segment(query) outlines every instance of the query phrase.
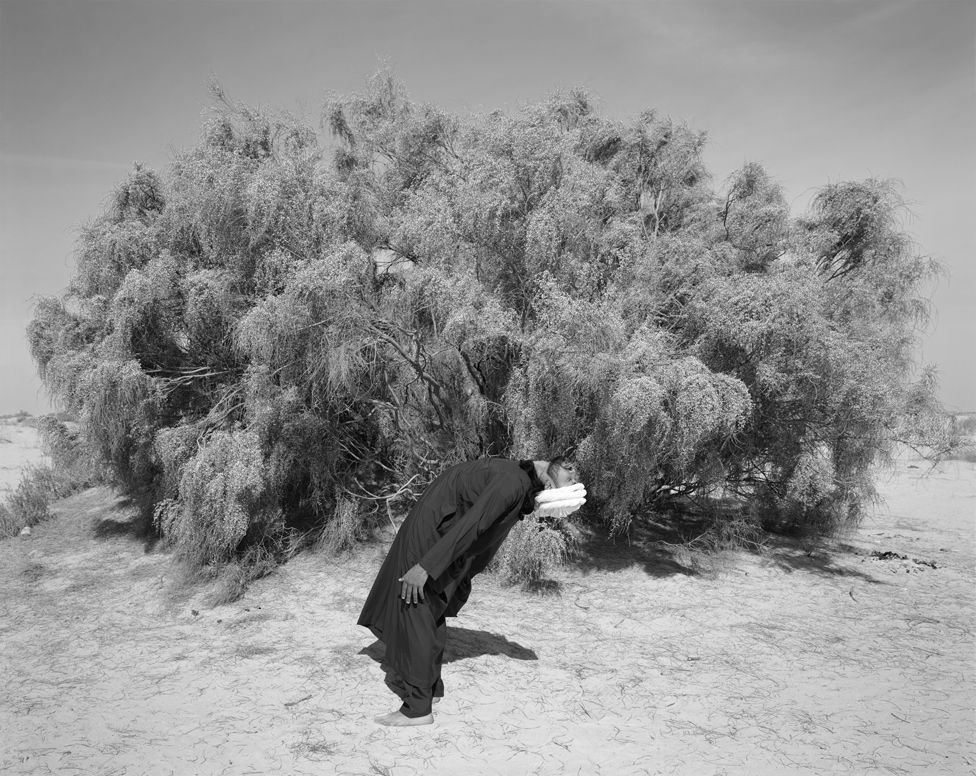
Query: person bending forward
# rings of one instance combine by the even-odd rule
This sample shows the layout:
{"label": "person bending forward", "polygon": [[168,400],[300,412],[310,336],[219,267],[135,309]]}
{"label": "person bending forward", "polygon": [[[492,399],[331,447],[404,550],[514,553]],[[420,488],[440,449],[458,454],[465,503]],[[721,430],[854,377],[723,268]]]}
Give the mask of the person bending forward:
{"label": "person bending forward", "polygon": [[577,483],[575,465],[561,458],[545,461],[519,461],[497,458],[458,463],[435,478],[418,500],[399,529],[357,620],[385,645],[385,660],[392,673],[389,682],[403,702],[400,709],[375,719],[382,725],[400,726],[432,723],[432,701],[444,695],[441,670],[446,637],[446,617],[455,617],[470,595],[472,577],[485,569],[516,522],[535,508],[535,497],[542,489],[563,487]]}

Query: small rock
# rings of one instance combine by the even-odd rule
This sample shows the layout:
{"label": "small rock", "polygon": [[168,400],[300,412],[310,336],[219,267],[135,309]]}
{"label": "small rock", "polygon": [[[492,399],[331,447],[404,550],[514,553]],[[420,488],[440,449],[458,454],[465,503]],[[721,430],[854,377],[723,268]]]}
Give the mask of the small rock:
{"label": "small rock", "polygon": [[30,536],[31,534],[31,530],[30,526],[24,526],[20,532],[19,536]]}
{"label": "small rock", "polygon": [[198,616],[199,614],[198,610],[194,610],[196,609],[190,611],[193,616]]}

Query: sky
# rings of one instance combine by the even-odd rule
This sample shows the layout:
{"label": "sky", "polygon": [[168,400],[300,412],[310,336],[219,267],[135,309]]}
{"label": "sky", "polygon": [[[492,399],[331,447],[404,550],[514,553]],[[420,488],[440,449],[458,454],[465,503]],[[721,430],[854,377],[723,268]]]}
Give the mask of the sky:
{"label": "sky", "polygon": [[207,83],[215,77],[234,101],[288,110],[316,121],[328,94],[362,92],[368,77],[387,64],[416,100],[461,113],[516,109],[560,90],[586,88],[603,114],[624,120],[650,107],[709,135],[705,158],[717,188],[744,162],[759,161],[782,186],[796,215],[804,212],[819,186],[871,177],[898,179],[910,207],[905,224],[920,252],[939,260],[947,274],[929,290],[935,316],[921,342],[919,361],[937,366],[942,400],[950,410],[976,412],[976,3],[967,0],[752,0],[615,2],[611,0],[457,0],[394,2],[363,0],[0,0],[0,413],[51,410],[28,352],[24,332],[37,296],[61,293],[71,278],[80,227],[101,213],[111,190],[137,161],[164,173],[175,152],[198,142],[202,117],[211,104]]}

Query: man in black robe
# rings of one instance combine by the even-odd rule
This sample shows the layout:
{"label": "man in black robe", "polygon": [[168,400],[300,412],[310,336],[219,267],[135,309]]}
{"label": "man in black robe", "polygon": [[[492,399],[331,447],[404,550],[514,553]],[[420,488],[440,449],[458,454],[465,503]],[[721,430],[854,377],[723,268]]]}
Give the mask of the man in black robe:
{"label": "man in black robe", "polygon": [[465,462],[449,468],[431,482],[400,527],[357,621],[385,644],[385,660],[392,672],[390,683],[403,702],[399,710],[375,719],[380,724],[396,726],[430,724],[433,720],[431,703],[444,692],[440,674],[446,638],[446,617],[456,616],[470,594],[472,577],[485,569],[516,522],[535,509],[535,496],[544,489],[565,487],[577,483],[575,465],[559,457],[549,461],[519,461],[495,458]]}

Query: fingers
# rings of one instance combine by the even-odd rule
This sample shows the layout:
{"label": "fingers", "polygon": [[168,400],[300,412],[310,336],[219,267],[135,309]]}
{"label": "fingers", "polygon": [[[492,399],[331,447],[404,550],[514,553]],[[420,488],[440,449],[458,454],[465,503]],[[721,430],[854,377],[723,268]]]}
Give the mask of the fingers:
{"label": "fingers", "polygon": [[416,604],[421,601],[425,600],[423,588],[422,586],[403,581],[403,577],[398,579],[401,584],[401,588],[400,595],[401,599],[410,604]]}
{"label": "fingers", "polygon": [[401,599],[410,604],[415,602],[415,587],[411,584],[401,580],[401,588],[400,595]]}
{"label": "fingers", "polygon": [[413,584],[405,584],[405,593],[401,596],[408,604],[417,604],[425,599],[423,589],[421,586]]}

